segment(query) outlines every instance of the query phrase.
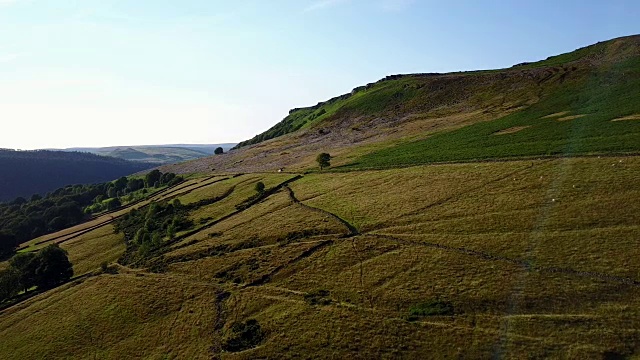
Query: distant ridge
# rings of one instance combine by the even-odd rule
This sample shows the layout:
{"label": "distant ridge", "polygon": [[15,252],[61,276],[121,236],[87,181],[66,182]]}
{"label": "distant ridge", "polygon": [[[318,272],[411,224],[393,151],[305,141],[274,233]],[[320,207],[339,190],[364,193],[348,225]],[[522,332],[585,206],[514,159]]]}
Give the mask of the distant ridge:
{"label": "distant ridge", "polygon": [[126,161],[126,160],[86,153],[43,150],[25,151],[18,151],[6,149],[0,149],[0,197],[0,201],[8,201],[20,197],[28,197],[34,194],[44,194],[66,185],[98,183],[109,181],[153,167],[153,165],[148,163]]}
{"label": "distant ridge", "polygon": [[157,145],[141,145],[121,146],[99,147],[94,148],[90,147],[81,147],[62,149],[60,151],[75,151],[92,153],[100,155],[114,157],[132,161],[139,161],[151,163],[158,165],[178,163],[201,158],[213,155],[216,148],[221,146],[226,152],[237,144],[231,143],[224,143],[222,144],[179,144]]}

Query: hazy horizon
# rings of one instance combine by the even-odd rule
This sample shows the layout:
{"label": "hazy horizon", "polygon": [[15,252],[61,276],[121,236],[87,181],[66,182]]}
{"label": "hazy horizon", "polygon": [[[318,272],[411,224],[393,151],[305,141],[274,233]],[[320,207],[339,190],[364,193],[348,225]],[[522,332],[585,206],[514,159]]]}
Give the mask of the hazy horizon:
{"label": "hazy horizon", "polygon": [[235,143],[251,138],[286,117],[289,109],[315,104],[391,74],[425,72],[443,72],[503,68],[522,62],[539,60],[612,38],[636,34],[640,5],[633,1],[613,1],[586,5],[583,1],[520,3],[456,1],[445,4],[407,0],[322,0],[265,2],[250,0],[229,2],[197,0],[170,2],[106,0],[0,0],[0,101],[5,127],[0,134],[0,147],[19,149],[124,146],[131,144],[202,144]]}

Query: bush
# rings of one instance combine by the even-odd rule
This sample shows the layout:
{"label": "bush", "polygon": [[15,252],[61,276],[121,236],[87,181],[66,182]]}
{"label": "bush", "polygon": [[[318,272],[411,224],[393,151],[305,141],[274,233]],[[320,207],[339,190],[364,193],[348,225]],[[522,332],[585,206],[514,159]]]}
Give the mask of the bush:
{"label": "bush", "polygon": [[447,301],[439,300],[431,300],[414,306],[409,309],[409,314],[406,320],[414,321],[427,316],[450,316],[454,315],[454,309],[453,304]]}
{"label": "bush", "polygon": [[237,322],[233,324],[229,330],[229,333],[225,337],[223,345],[223,350],[231,352],[238,352],[253,348],[260,344],[264,339],[264,333],[258,321],[254,319],[250,319],[245,322]]}
{"label": "bush", "polygon": [[322,153],[317,156],[316,160],[319,165],[320,169],[321,170],[326,167],[329,167],[331,158],[330,154],[326,153]]}
{"label": "bush", "polygon": [[304,295],[305,301],[312,305],[328,305],[332,303],[332,300],[329,298],[330,292],[327,290],[320,289],[309,293]]}

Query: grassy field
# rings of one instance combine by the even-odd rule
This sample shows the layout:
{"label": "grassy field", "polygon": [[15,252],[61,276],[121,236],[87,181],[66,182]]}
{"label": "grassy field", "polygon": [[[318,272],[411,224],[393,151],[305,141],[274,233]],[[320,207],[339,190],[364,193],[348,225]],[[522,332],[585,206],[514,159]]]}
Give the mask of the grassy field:
{"label": "grassy field", "polygon": [[156,277],[149,275],[121,274],[116,276],[103,275],[89,279],[79,284],[73,283],[41,295],[25,303],[5,311],[0,318],[0,352],[3,359],[50,358],[70,358],[115,359],[130,358],[175,359],[179,358],[208,359],[209,350],[216,340],[214,325],[217,314],[215,306],[211,306],[211,299],[217,289],[208,284],[182,281],[178,278]]}
{"label": "grassy field", "polygon": [[[511,358],[531,357],[600,358],[606,355],[629,356],[640,353],[640,282],[639,249],[640,157],[597,157],[420,166],[410,168],[307,175],[245,210],[237,213],[235,206],[253,194],[256,181],[264,181],[269,189],[293,176],[286,174],[249,174],[229,179],[225,176],[199,179],[201,189],[191,183],[173,194],[186,203],[229,192],[222,201],[194,210],[193,219],[207,218],[215,224],[170,246],[152,262],[164,262],[165,268],[159,273],[119,266],[117,274],[95,276],[37,296],[0,314],[0,358],[91,357],[116,359],[126,355],[150,358],[220,358],[228,359],[317,357],[324,358],[424,357]],[[78,274],[98,268],[101,261],[112,261],[124,248],[108,226],[64,243]],[[256,319],[265,335],[257,347],[238,352],[222,351],[233,323]],[[415,315],[417,307],[428,313],[435,302],[453,310],[443,315]]]}
{"label": "grassy field", "polygon": [[74,266],[74,275],[79,276],[100,269],[102,262],[113,263],[123,254],[125,247],[123,235],[114,233],[112,224],[90,232],[70,241],[64,243],[60,246],[69,253],[69,259]]}

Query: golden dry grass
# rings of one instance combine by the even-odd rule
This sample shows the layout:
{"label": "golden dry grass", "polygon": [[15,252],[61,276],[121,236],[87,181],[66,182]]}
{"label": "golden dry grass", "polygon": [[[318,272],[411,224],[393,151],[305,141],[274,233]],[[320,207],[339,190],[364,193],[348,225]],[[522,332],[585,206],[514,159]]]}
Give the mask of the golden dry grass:
{"label": "golden dry grass", "polygon": [[564,116],[557,119],[557,121],[568,121],[578,119],[587,116],[586,114],[580,114],[578,115]]}
{"label": "golden dry grass", "polygon": [[78,285],[71,284],[38,296],[20,305],[4,311],[0,317],[0,358],[9,359],[48,358],[78,358],[121,359],[128,358],[177,358],[210,359],[209,350],[216,341],[214,328],[216,309],[210,298],[215,291],[214,286],[200,282],[188,282],[165,276],[123,274],[119,275],[107,275],[91,278]]}
{"label": "golden dry grass", "polygon": [[[284,241],[288,234],[307,230],[311,230],[319,235],[326,234],[344,234],[346,231],[340,223],[326,215],[320,214],[301,207],[300,205],[292,204],[287,194],[281,192],[256,205],[249,211],[243,212],[225,221],[185,239],[176,245],[179,249],[168,253],[167,257],[179,256],[204,250],[216,245],[254,240],[261,245],[272,245],[278,241]],[[195,242],[198,244],[184,248],[180,248],[182,244]]]}
{"label": "golden dry grass", "polygon": [[61,247],[67,251],[69,255],[69,259],[73,265],[74,269],[74,275],[77,276],[99,269],[103,262],[110,263],[114,262],[124,253],[125,249],[124,239],[122,234],[114,234],[112,224],[96,230],[95,230],[77,238],[62,244]]}
{"label": "golden dry grass", "polygon": [[610,121],[618,122],[616,121],[627,121],[636,120],[640,120],[640,114],[634,114],[628,116],[616,118]]}
{"label": "golden dry grass", "polygon": [[518,127],[513,127],[502,130],[499,131],[492,134],[493,135],[503,135],[515,133],[521,131],[530,127],[531,126],[516,126]]}
{"label": "golden dry grass", "polygon": [[559,112],[547,115],[542,117],[542,119],[547,119],[552,118],[561,117],[570,113],[569,111],[561,111],[563,112]]}
{"label": "golden dry grass", "polygon": [[[226,359],[279,358],[425,358],[463,357],[470,358],[601,358],[607,353],[627,356],[640,351],[640,242],[640,201],[640,157],[581,158],[424,166],[392,170],[310,174],[289,185],[302,204],[293,203],[286,188],[251,208],[179,242],[162,257],[167,266],[163,275],[122,268],[120,275],[92,278],[74,287],[67,286],[39,296],[0,314],[0,335],[0,357],[44,357],[54,353],[61,357],[90,357],[97,351],[99,359],[126,356],[158,358],[167,353],[178,358],[215,357]],[[236,186],[229,198],[196,211],[193,219],[217,219],[234,211],[236,205],[254,193],[255,182],[262,181],[274,186],[292,175],[250,174],[206,186],[185,196],[211,197]],[[220,352],[220,339],[234,321],[257,319],[267,335],[261,346],[237,353]],[[69,242],[69,253],[86,269],[98,263],[89,249],[116,241],[106,230]],[[405,320],[412,305],[437,298],[454,304],[455,316],[429,316],[412,322]],[[304,295],[322,289],[328,292],[326,305],[311,305]],[[83,326],[88,321],[109,336],[88,342]],[[329,213],[352,223],[361,234],[348,237],[349,229]],[[231,295],[222,302],[215,299],[222,289]],[[306,231],[303,237],[286,239],[288,235]],[[67,304],[79,304],[72,313]]]}
{"label": "golden dry grass", "polygon": [[290,185],[300,200],[310,205],[331,211],[350,222],[362,231],[368,231],[386,221],[408,215],[421,209],[435,205],[463,195],[468,192],[522,171],[532,166],[530,162],[483,163],[458,165],[441,165],[390,170],[356,172],[352,173],[322,174],[310,175]]}
{"label": "golden dry grass", "polygon": [[241,203],[248,198],[256,193],[255,188],[256,183],[262,181],[267,189],[273,187],[293,176],[289,174],[248,174],[215,184],[209,187],[204,188],[203,191],[213,194],[220,194],[226,191],[231,187],[235,187],[232,195],[216,203],[206,206],[200,208],[190,214],[191,219],[198,223],[203,219],[207,220],[215,220],[231,213],[236,210],[235,206]]}

